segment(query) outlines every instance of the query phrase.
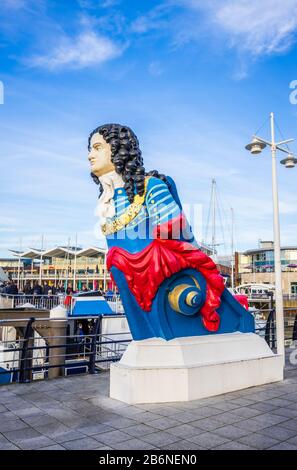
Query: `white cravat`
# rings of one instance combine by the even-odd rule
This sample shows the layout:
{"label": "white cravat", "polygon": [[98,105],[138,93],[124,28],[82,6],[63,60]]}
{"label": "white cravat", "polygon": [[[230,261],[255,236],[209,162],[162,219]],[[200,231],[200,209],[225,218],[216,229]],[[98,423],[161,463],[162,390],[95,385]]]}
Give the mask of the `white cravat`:
{"label": "white cravat", "polygon": [[98,178],[103,187],[103,191],[99,199],[96,211],[96,215],[100,217],[100,222],[102,226],[105,223],[107,218],[112,218],[115,214],[115,209],[113,197],[115,188],[124,187],[124,183],[121,175],[120,175],[114,170]]}

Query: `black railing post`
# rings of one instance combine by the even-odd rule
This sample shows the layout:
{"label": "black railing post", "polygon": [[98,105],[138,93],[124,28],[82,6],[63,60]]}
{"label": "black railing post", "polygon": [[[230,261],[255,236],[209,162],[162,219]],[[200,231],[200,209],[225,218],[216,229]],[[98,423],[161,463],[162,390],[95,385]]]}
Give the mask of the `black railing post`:
{"label": "black railing post", "polygon": [[33,317],[27,323],[24,335],[22,348],[21,353],[20,363],[19,382],[22,383],[26,383],[31,381],[31,377],[32,371],[27,369],[31,368],[32,355],[32,350],[28,350],[30,343],[31,339],[34,335],[34,331],[32,325],[36,319]]}
{"label": "black railing post", "polygon": [[269,314],[266,324],[265,333],[265,339],[271,349],[276,347],[276,334],[275,315],[275,311],[276,310],[272,309]]}
{"label": "black railing post", "polygon": [[90,355],[89,359],[88,370],[89,374],[94,374],[97,372],[95,371],[96,365],[96,352],[97,338],[100,332],[101,325],[102,319],[102,315],[99,315],[96,322],[94,329],[94,334],[92,339]]}
{"label": "black railing post", "polygon": [[297,340],[297,315],[295,315],[294,325],[293,327],[292,340],[295,341]]}

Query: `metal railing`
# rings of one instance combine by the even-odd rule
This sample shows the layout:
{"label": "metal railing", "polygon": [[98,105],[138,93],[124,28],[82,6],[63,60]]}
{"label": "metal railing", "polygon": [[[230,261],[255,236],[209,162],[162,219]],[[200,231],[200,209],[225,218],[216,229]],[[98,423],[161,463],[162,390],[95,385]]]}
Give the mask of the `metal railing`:
{"label": "metal railing", "polygon": [[[125,314],[124,309],[121,298],[119,294],[115,294],[111,295],[103,294],[102,296],[104,297],[113,312],[118,314],[123,315]],[[72,311],[74,308],[76,302],[79,297],[75,296],[71,296],[71,300],[67,308],[68,312]],[[91,301],[92,297],[90,297]]]}
{"label": "metal railing", "polygon": [[297,300],[297,294],[295,293],[291,293],[289,294],[284,294],[283,297],[284,300]]}
{"label": "metal railing", "polygon": [[[100,272],[85,272],[81,273],[77,272],[75,276],[76,280],[92,280],[90,279],[99,280],[103,280],[105,275],[109,281],[110,277],[108,270],[100,270]],[[52,274],[44,272],[42,274],[42,280],[54,280],[58,281],[73,280],[75,274],[65,272],[61,272],[57,275]],[[40,274],[34,274],[27,272],[21,273],[20,276],[16,273],[12,272],[8,275],[15,281],[19,278],[22,280],[40,280]]]}
{"label": "metal railing", "polygon": [[[109,367],[110,363],[119,361],[131,339],[126,337],[130,332],[122,333],[100,334],[102,315],[96,319],[92,333],[84,335],[40,336],[36,337],[34,333],[34,322],[39,323],[47,319],[35,318],[28,319],[23,338],[15,341],[8,340],[1,342],[0,357],[0,385],[2,376],[9,378],[4,383],[10,382],[27,383],[35,379],[50,378],[78,373],[86,373],[93,374]],[[2,320],[0,326],[4,326],[10,321]],[[25,320],[13,320],[17,322]]]}
{"label": "metal railing", "polygon": [[28,295],[22,294],[13,295],[7,294],[0,294],[0,308],[18,308],[28,304],[35,308],[49,310],[59,305],[63,305],[65,294],[51,295],[36,295],[32,294]]}
{"label": "metal railing", "polygon": [[[15,295],[5,294],[0,294],[0,310],[3,308],[19,308],[24,306],[41,309],[49,310],[60,305],[65,306],[64,304],[66,296],[66,294],[50,295],[37,295],[29,294],[31,295],[19,294]],[[112,296],[107,296],[103,295],[106,299],[113,312],[119,314],[124,314],[124,310],[120,296],[116,294]],[[72,311],[77,297],[71,296],[71,300],[69,302],[66,307],[68,312]]]}
{"label": "metal railing", "polygon": [[120,295],[116,294],[115,293],[112,297],[108,296],[105,297],[109,305],[113,311],[114,312],[120,314],[124,314],[124,309]]}
{"label": "metal railing", "polygon": [[[257,312],[251,312],[255,315],[255,332],[259,335],[265,339],[271,349],[275,351],[277,346],[276,341],[276,328],[275,309],[262,309],[258,311],[261,316],[262,317],[257,319]],[[290,347],[294,346],[297,340],[297,308],[284,308],[284,315],[285,347]]]}
{"label": "metal railing", "polygon": [[[86,334],[67,334],[59,336],[39,336],[34,330],[35,325],[40,325],[49,319],[39,318],[26,319],[27,322],[23,338],[16,340],[5,340],[0,343],[0,382],[4,383],[1,378],[6,378],[5,384],[9,381],[21,383],[43,378],[52,378],[77,373],[87,373],[92,374],[109,367],[110,363],[119,361],[131,340],[130,332],[102,334],[101,324],[103,316],[98,316],[95,321],[90,332]],[[261,318],[256,319],[256,333],[264,338],[272,350],[276,351],[276,326],[274,310],[260,311]],[[296,346],[297,336],[297,309],[289,308],[284,310],[285,346],[290,348]],[[79,318],[64,320],[65,327],[74,321],[86,320]],[[10,320],[0,320],[0,328],[10,324]],[[24,319],[15,319],[14,322],[24,322]],[[256,317],[258,312],[253,312]],[[59,323],[59,319],[54,320]]]}

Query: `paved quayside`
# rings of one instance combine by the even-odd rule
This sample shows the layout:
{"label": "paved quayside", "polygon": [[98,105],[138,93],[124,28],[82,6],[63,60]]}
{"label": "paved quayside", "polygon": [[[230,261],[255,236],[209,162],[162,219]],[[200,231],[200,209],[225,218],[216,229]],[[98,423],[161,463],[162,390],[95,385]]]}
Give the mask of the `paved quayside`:
{"label": "paved quayside", "polygon": [[108,398],[109,372],[103,372],[98,375],[86,375],[26,384],[14,384],[0,388],[0,449],[140,449],[144,450],[153,449],[193,450],[206,449],[290,449],[297,450],[297,366],[287,365],[284,382],[256,387],[216,397],[184,403],[159,404],[130,406]]}

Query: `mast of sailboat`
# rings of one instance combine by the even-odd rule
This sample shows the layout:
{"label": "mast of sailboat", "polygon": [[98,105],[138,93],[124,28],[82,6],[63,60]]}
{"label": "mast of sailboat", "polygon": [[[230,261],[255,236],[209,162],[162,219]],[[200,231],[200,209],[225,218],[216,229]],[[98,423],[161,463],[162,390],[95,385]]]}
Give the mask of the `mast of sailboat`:
{"label": "mast of sailboat", "polygon": [[216,187],[216,181],[213,177],[212,182],[211,200],[212,208],[212,252],[213,260],[216,256],[215,252],[216,240],[216,194],[215,195]]}
{"label": "mast of sailboat", "polygon": [[19,290],[20,288],[20,275],[21,261],[22,245],[22,238],[20,238],[20,244],[18,256],[18,267],[17,282],[17,286]]}
{"label": "mast of sailboat", "polygon": [[65,292],[67,292],[69,277],[69,259],[70,241],[70,236],[68,239],[67,249],[66,258],[66,273],[65,288]]}
{"label": "mast of sailboat", "polygon": [[44,235],[42,234],[41,240],[41,244],[40,259],[39,276],[39,283],[41,286],[42,280],[42,270],[43,254],[44,239]]}
{"label": "mast of sailboat", "polygon": [[74,259],[73,276],[73,291],[76,291],[76,275],[77,257],[77,232],[75,235],[75,248]]}
{"label": "mast of sailboat", "polygon": [[235,209],[231,208],[231,286],[233,290],[234,288],[234,210]]}

